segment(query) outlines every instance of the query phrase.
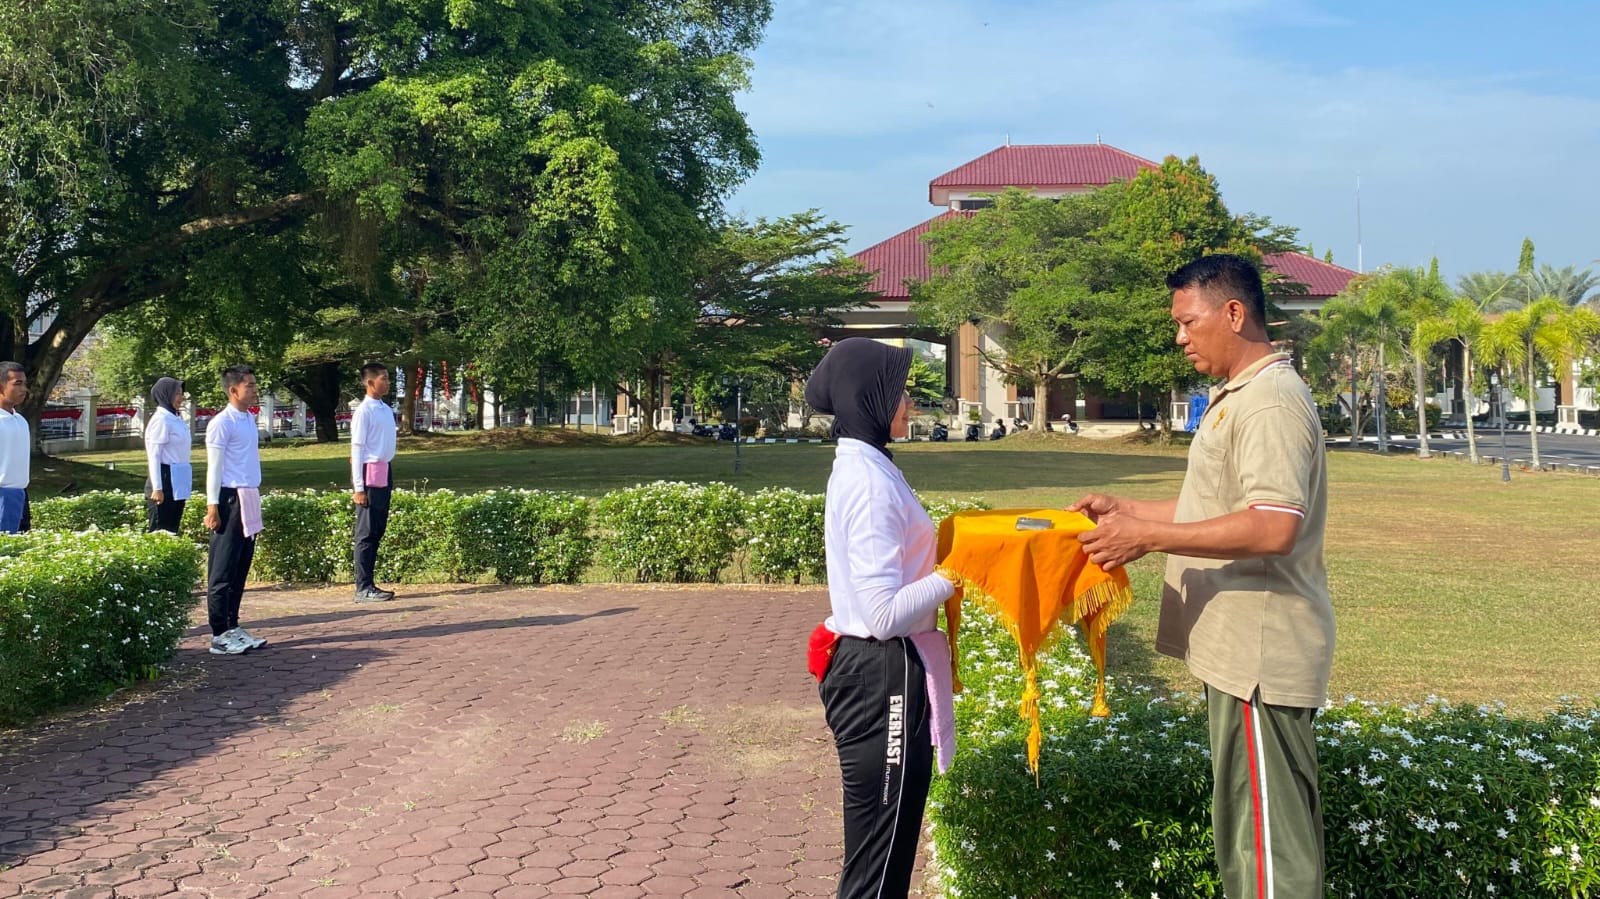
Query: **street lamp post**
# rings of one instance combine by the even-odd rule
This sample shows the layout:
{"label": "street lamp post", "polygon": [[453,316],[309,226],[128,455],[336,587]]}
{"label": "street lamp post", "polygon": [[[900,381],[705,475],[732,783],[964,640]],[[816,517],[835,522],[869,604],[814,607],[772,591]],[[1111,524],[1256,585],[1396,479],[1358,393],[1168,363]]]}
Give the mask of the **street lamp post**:
{"label": "street lamp post", "polygon": [[736,394],[736,411],[734,425],[734,472],[736,476],[741,472],[740,444],[741,440],[742,400],[742,379],[731,376],[724,376],[722,380],[723,386],[734,386]]}
{"label": "street lamp post", "polygon": [[1508,453],[1505,432],[1505,412],[1503,406],[1503,395],[1500,389],[1500,378],[1498,370],[1490,374],[1493,407],[1497,411],[1502,455],[1502,482],[1509,482],[1510,478]]}

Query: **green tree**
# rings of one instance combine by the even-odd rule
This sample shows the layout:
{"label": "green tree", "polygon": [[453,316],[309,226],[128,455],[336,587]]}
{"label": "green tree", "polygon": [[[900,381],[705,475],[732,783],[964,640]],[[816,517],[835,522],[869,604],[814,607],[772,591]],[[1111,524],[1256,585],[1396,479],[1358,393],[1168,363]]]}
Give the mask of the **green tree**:
{"label": "green tree", "polygon": [[1482,339],[1486,358],[1491,364],[1504,366],[1515,373],[1529,411],[1532,462],[1536,468],[1540,464],[1536,408],[1541,367],[1559,368],[1592,343],[1596,335],[1600,333],[1600,316],[1588,308],[1570,309],[1554,297],[1544,296],[1525,307],[1508,313],[1485,328]]}
{"label": "green tree", "polygon": [[983,328],[1000,349],[977,348],[984,361],[1011,382],[1034,390],[1034,428],[1043,431],[1051,388],[1061,379],[1075,376],[1077,331],[1072,325],[1069,293],[1083,290],[1083,279],[1070,268],[1080,262],[1093,234],[1106,225],[1122,188],[1115,186],[1090,194],[1045,201],[1014,188],[999,195],[992,206],[934,228],[923,238],[929,245],[930,281],[911,285],[912,308],[922,322],[945,333],[955,333],[963,324],[974,323]]}
{"label": "green tree", "polygon": [[647,409],[658,408],[657,386],[664,374],[701,387],[703,393],[718,394],[723,376],[740,377],[749,383],[770,384],[771,405],[788,404],[790,385],[814,368],[827,348],[819,341],[823,331],[840,324],[840,314],[869,302],[866,286],[872,276],[844,254],[846,226],[824,219],[816,209],[774,219],[732,220],[721,226],[715,240],[700,249],[690,264],[688,287],[680,294],[652,298],[648,313],[621,327],[631,330],[616,336],[616,345],[632,349],[621,357],[620,370],[640,374],[641,389],[623,388]]}
{"label": "green tree", "polygon": [[1550,296],[1569,307],[1575,307],[1583,304],[1600,284],[1600,276],[1588,269],[1579,270],[1574,266],[1566,266],[1559,269],[1544,263],[1538,271],[1524,275],[1529,293],[1535,296]]}
{"label": "green tree", "polygon": [[[180,0],[132,5],[118,0],[42,0],[0,7],[0,246],[11,263],[0,272],[0,355],[26,364],[34,391],[24,410],[34,422],[67,357],[103,318],[120,310],[207,293],[205,261],[222,249],[305,228],[330,244],[364,289],[422,274],[452,291],[445,299],[485,338],[485,352],[497,366],[523,354],[598,369],[615,350],[611,327],[634,311],[629,300],[685,284],[685,262],[713,236],[707,222],[758,157],[734,98],[771,9],[767,0],[665,6],[636,0],[600,5],[433,0],[376,5],[360,0]],[[33,323],[47,323],[42,336],[27,340]]]}
{"label": "green tree", "polygon": [[918,352],[913,357],[908,379],[907,389],[914,400],[923,403],[938,403],[944,398],[946,386],[945,369],[941,366],[935,365]]}
{"label": "green tree", "polygon": [[1427,323],[1442,317],[1453,298],[1450,290],[1440,277],[1436,258],[1426,272],[1420,268],[1400,268],[1382,271],[1367,287],[1368,302],[1374,306],[1391,307],[1399,312],[1398,324],[1403,352],[1410,363],[1419,441],[1419,456],[1424,459],[1431,456],[1427,430],[1426,399],[1428,388],[1426,374],[1438,341]]}

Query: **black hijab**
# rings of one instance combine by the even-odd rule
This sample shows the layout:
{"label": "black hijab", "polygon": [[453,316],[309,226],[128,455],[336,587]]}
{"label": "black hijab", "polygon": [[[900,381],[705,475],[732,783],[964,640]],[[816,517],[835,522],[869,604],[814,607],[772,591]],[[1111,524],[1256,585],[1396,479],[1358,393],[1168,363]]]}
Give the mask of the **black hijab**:
{"label": "black hijab", "polygon": [[184,382],[170,377],[161,377],[154,385],[151,392],[152,401],[159,407],[167,409],[175,414],[179,414],[179,410],[176,405],[184,390]]}
{"label": "black hijab", "polygon": [[805,388],[805,401],[820,413],[833,415],[832,437],[856,439],[871,444],[888,456],[891,425],[899,410],[912,360],[911,349],[892,347],[868,338],[848,338],[833,345],[811,375]]}

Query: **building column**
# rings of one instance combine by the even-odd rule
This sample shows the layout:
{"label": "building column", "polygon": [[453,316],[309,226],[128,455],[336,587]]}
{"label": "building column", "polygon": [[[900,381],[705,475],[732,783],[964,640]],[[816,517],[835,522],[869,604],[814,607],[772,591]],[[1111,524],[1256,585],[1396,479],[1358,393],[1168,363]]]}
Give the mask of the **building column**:
{"label": "building column", "polygon": [[83,415],[83,421],[82,446],[85,451],[93,450],[96,444],[98,411],[97,394],[91,391],[85,391],[81,396]]}

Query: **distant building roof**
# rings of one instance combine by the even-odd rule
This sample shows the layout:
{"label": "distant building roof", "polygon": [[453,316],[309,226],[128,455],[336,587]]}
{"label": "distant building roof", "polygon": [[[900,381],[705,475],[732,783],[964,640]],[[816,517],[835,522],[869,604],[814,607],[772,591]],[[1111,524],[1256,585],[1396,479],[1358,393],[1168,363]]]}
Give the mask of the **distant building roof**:
{"label": "distant building roof", "polygon": [[[934,225],[959,217],[971,217],[975,210],[946,212],[854,254],[853,258],[876,275],[867,288],[887,300],[909,300],[908,280],[927,281],[931,273],[927,262],[928,246],[921,238]],[[1300,253],[1280,253],[1266,256],[1264,261],[1268,268],[1307,288],[1305,296],[1312,298],[1332,297],[1340,292],[1357,273],[1349,269]]]}
{"label": "distant building roof", "polygon": [[930,202],[944,206],[935,197],[935,191],[998,191],[1008,187],[1041,188],[1071,188],[1102,187],[1117,181],[1130,180],[1141,170],[1158,168],[1156,163],[1109,145],[1098,144],[1010,145],[999,147],[932,180],[929,189]]}
{"label": "distant building roof", "polygon": [[920,238],[935,224],[959,217],[970,217],[975,211],[948,211],[852,255],[865,269],[877,273],[867,289],[891,300],[909,299],[909,292],[905,285],[906,280],[926,281],[931,277],[927,261],[928,247]]}
{"label": "distant building roof", "polygon": [[1308,297],[1331,297],[1341,292],[1350,281],[1357,276],[1357,272],[1335,264],[1323,261],[1302,253],[1292,252],[1266,255],[1264,261],[1268,268],[1284,276],[1290,281],[1306,285]]}

